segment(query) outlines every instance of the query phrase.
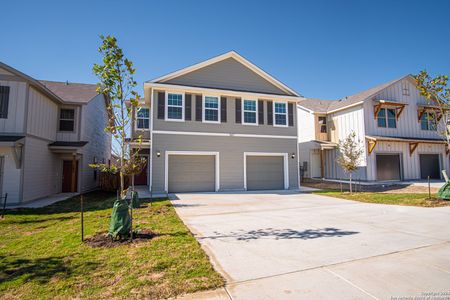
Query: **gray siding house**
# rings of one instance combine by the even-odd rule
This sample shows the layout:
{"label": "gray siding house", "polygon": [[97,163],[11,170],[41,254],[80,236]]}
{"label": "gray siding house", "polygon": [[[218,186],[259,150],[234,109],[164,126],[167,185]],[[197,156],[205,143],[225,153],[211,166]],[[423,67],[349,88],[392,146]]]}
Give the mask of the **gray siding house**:
{"label": "gray siding house", "polygon": [[98,174],[88,165],[97,162],[107,162],[110,158],[111,136],[103,131],[108,121],[104,96],[96,94],[96,85],[63,82],[41,81],[32,78],[5,64],[0,63],[0,194],[8,193],[8,203],[23,203],[62,192],[77,193],[95,189],[98,185]]}
{"label": "gray siding house", "polygon": [[300,98],[296,92],[263,71],[233,51],[178,71],[144,83],[145,100],[136,113],[133,125],[133,138],[141,134],[145,142],[140,147],[141,155],[146,155],[150,161],[149,166],[139,178],[140,184],[147,184],[153,192],[183,192],[282,189],[297,189],[299,185],[297,142],[297,127],[296,104]]}
{"label": "gray siding house", "polygon": [[437,119],[430,117],[439,112],[422,97],[417,89],[414,77],[410,75],[406,76],[344,98],[340,100],[305,99],[298,103],[298,116],[301,129],[299,133],[300,163],[303,168],[305,177],[316,178],[344,179],[348,177],[338,165],[336,159],[338,155],[337,144],[354,131],[360,143],[365,153],[353,178],[370,181],[392,181],[425,179],[429,176],[433,179],[441,178],[440,170],[447,169],[449,161],[446,142],[439,133],[445,126],[441,120],[439,124],[432,121]]}

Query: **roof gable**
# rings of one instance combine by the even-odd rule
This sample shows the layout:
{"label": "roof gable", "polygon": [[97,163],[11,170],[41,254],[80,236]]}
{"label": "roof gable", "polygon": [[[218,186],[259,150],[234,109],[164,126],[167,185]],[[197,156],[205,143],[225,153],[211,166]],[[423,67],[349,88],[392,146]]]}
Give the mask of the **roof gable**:
{"label": "roof gable", "polygon": [[161,83],[183,85],[199,87],[222,89],[282,95],[297,96],[299,95],[291,89],[247,60],[235,52],[232,51],[200,63],[152,80],[149,82],[156,83]]}

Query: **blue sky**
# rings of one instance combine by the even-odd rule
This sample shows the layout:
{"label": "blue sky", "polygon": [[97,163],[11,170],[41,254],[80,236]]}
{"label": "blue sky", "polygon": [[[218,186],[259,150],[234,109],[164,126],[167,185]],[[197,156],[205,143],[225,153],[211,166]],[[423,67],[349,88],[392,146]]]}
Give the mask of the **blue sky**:
{"label": "blue sky", "polygon": [[193,1],[77,1],[5,1],[2,5],[1,27],[0,60],[38,79],[94,83],[96,79],[91,70],[92,64],[101,60],[97,51],[99,43],[98,34],[114,34],[130,60],[134,61],[137,72],[136,77],[141,90],[142,82],[231,50],[235,50],[254,63],[305,96],[327,99],[336,99],[425,68],[435,74],[450,74],[450,23],[448,15],[450,11],[450,1],[419,1],[411,0],[371,1],[367,0],[313,1]]}

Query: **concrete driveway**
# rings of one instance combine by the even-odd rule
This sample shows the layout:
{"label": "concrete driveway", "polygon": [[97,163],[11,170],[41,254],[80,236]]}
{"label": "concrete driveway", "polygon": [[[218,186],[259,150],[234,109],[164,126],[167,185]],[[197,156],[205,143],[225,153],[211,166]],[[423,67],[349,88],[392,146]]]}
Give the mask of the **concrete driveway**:
{"label": "concrete driveway", "polygon": [[254,193],[176,194],[172,202],[181,218],[191,230],[210,256],[216,268],[227,280],[227,288],[211,293],[197,295],[192,298],[239,299],[299,299],[303,298],[344,299],[396,299],[390,297],[424,296],[428,293],[442,293],[443,299],[450,299],[450,207],[438,208],[425,208],[368,204],[308,194],[283,192],[269,193]]}

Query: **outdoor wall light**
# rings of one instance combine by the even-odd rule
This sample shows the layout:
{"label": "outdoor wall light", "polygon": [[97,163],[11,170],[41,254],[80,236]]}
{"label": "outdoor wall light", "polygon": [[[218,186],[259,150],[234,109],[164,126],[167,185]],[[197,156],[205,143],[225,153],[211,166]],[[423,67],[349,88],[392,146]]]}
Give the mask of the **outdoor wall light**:
{"label": "outdoor wall light", "polygon": [[292,159],[295,159],[295,153],[292,153],[291,156]]}
{"label": "outdoor wall light", "polygon": [[159,158],[161,155],[161,153],[158,149],[156,152],[156,156]]}

